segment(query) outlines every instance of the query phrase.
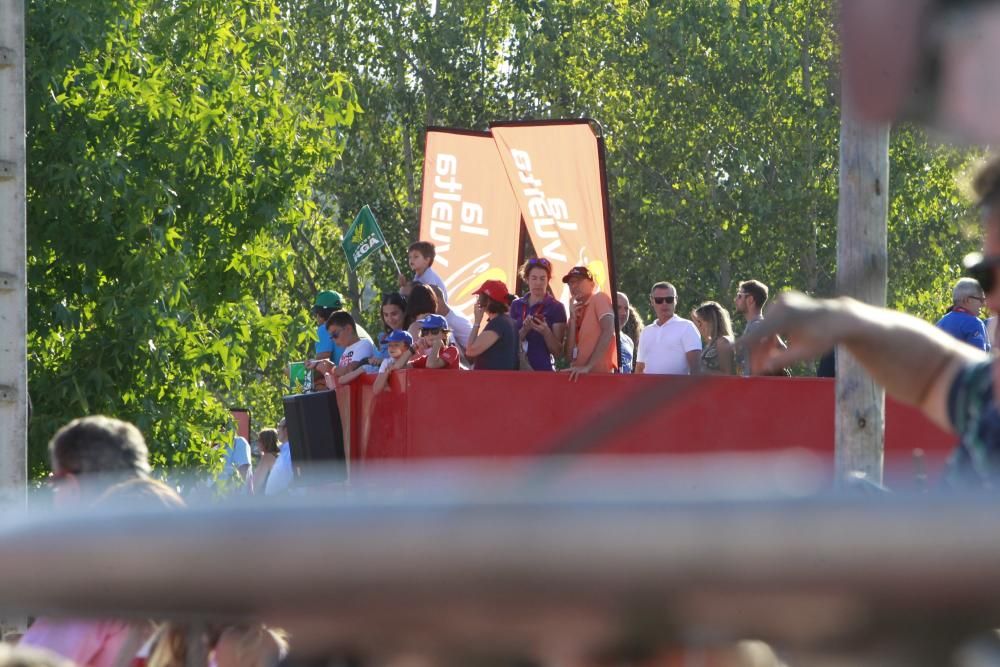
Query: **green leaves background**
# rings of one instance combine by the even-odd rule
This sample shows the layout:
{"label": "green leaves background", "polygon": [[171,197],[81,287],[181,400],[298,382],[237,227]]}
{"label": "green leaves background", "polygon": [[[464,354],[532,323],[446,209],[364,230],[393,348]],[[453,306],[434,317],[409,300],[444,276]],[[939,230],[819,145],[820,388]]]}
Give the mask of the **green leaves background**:
{"label": "green leaves background", "polygon": [[[431,124],[484,129],[492,119],[590,116],[605,128],[619,282],[648,316],[642,296],[657,279],[678,285],[682,312],[711,297],[729,306],[738,280],[754,277],[779,290],[788,286],[828,295],[834,288],[839,114],[838,54],[832,2],[812,0],[534,0],[392,3],[381,0],[103,0],[32,0],[28,19],[30,381],[35,410],[30,435],[32,470],[45,469],[44,445],[57,427],[74,416],[102,411],[135,421],[144,431],[161,466],[200,463],[221,430],[227,405],[251,406],[258,427],[278,417],[284,364],[310,350],[313,325],[306,311],[317,289],[341,290],[370,331],[378,328],[377,311],[358,312],[361,283],[346,270],[339,237],[363,204],[370,204],[398,257],[416,234],[424,126]],[[915,128],[895,127],[891,143],[890,303],[933,320],[943,310],[962,255],[977,246],[975,218],[956,183],[979,153],[937,146]],[[387,290],[394,284],[391,262],[366,263],[364,280]]]}

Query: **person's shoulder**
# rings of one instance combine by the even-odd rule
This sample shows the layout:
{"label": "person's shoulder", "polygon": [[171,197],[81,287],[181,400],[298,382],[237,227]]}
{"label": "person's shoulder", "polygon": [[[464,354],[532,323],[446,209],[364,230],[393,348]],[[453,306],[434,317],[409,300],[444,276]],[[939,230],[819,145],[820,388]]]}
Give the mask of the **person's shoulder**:
{"label": "person's shoulder", "polygon": [[592,301],[596,304],[604,304],[611,305],[611,299],[608,293],[602,291],[600,292],[596,292],[591,296]]}

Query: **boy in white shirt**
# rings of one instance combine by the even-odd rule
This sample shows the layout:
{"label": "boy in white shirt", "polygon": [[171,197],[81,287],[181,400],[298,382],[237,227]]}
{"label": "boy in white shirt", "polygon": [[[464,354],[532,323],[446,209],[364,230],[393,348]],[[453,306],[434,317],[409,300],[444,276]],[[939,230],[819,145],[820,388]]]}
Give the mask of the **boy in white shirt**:
{"label": "boy in white shirt", "polygon": [[404,275],[399,274],[399,282],[402,294],[407,295],[410,282],[419,282],[425,285],[438,287],[444,296],[445,301],[447,301],[447,291],[444,282],[432,268],[436,252],[434,244],[426,241],[419,241],[410,245],[408,251],[408,263],[414,274],[412,281],[408,281]]}
{"label": "boy in white shirt", "polygon": [[336,311],[327,320],[327,330],[332,341],[344,348],[336,367],[328,360],[319,361],[316,367],[323,373],[328,389],[335,389],[337,385],[347,384],[366,372],[367,361],[375,352],[372,340],[359,338],[356,321],[348,311]]}

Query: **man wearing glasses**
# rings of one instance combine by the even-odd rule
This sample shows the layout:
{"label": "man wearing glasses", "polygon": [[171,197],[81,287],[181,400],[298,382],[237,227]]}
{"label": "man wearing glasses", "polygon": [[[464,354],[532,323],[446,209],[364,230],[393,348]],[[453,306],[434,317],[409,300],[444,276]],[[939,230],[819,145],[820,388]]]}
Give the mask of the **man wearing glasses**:
{"label": "man wearing glasses", "polygon": [[650,303],[656,316],[656,320],[644,328],[639,339],[635,368],[635,374],[697,374],[700,367],[700,358],[702,347],[701,337],[694,323],[675,314],[677,302],[677,290],[671,283],[659,282],[653,285],[650,296]]}
{"label": "man wearing glasses", "polygon": [[950,311],[937,322],[936,326],[956,338],[984,351],[989,352],[991,347],[984,322],[979,317],[979,313],[984,306],[986,301],[984,292],[980,284],[972,278],[960,278],[953,288],[953,305]]}
{"label": "man wearing glasses", "polygon": [[[1000,379],[1000,364],[982,350],[956,342],[954,338],[923,320],[895,311],[875,307],[847,298],[818,300],[797,292],[783,294],[769,312],[769,318],[752,333],[756,342],[778,332],[787,334],[790,346],[785,350],[771,350],[760,361],[771,370],[822,355],[836,345],[843,345],[895,399],[920,408],[928,418],[959,437],[959,443],[949,460],[948,480],[954,485],[995,488],[1000,478],[1000,402],[994,388]],[[967,271],[981,284],[988,309],[996,314],[1000,309],[1000,158],[985,167],[973,181],[982,216],[985,255],[966,258]]]}

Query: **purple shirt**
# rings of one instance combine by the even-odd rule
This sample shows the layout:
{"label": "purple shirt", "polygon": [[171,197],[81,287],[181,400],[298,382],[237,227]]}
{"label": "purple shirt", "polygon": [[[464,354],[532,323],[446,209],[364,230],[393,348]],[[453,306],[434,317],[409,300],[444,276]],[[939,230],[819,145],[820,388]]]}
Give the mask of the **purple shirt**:
{"label": "purple shirt", "polygon": [[[519,330],[523,325],[527,312],[532,316],[541,316],[550,327],[568,322],[564,305],[550,295],[546,295],[542,301],[528,307],[528,294],[515,300],[511,306],[510,315]],[[526,354],[528,360],[533,369],[537,371],[554,371],[553,359],[542,335],[535,331],[530,331],[526,336],[524,341],[527,345]]]}

